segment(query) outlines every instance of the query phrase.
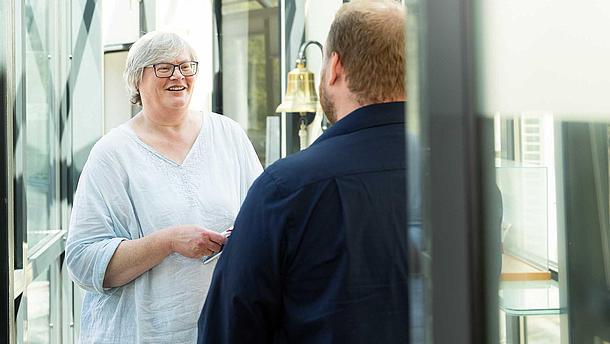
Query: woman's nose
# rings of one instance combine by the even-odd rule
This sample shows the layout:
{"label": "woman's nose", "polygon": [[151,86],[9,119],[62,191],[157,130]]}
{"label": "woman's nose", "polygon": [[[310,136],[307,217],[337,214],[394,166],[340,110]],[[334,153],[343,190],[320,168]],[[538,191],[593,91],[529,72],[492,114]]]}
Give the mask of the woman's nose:
{"label": "woman's nose", "polygon": [[174,69],[173,74],[169,77],[172,79],[183,79],[184,77],[181,72],[180,73],[179,67],[174,67]]}

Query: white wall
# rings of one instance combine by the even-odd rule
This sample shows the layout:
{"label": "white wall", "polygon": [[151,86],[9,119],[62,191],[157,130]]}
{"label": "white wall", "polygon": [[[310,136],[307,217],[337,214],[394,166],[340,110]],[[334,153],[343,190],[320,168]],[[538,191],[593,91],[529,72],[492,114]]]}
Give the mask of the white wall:
{"label": "white wall", "polygon": [[131,118],[131,105],[129,97],[122,74],[127,56],[127,51],[110,53],[104,55],[104,132],[108,132],[109,130],[118,126]]}
{"label": "white wall", "polygon": [[198,54],[199,66],[198,78],[194,95],[191,104],[191,108],[196,109],[211,110],[211,99],[213,75],[213,16],[211,0],[157,0],[156,5],[156,30],[166,30],[178,33],[190,43]]}
{"label": "white wall", "polygon": [[139,35],[139,0],[103,0],[101,4],[102,10],[102,29],[103,45],[131,43],[138,39]]}
{"label": "white wall", "polygon": [[[103,98],[104,110],[104,133],[130,119],[132,106],[130,102],[122,75],[124,69],[127,52],[105,53],[103,57],[103,74],[104,94]],[[135,42],[139,37],[139,0],[102,0],[101,4],[102,12],[102,42],[104,47],[118,46]]]}
{"label": "white wall", "polygon": [[480,94],[478,94],[478,112],[487,115],[498,112],[508,114],[529,112],[536,113],[552,113],[563,118],[583,121],[587,119],[606,119],[610,108],[610,98],[607,93],[610,88],[610,46],[607,41],[610,30],[610,2],[602,0],[589,1],[586,5],[575,6],[574,1],[520,0],[511,1],[495,0],[481,0],[473,2],[476,13],[475,30],[478,34],[474,41],[478,60],[476,64]]}

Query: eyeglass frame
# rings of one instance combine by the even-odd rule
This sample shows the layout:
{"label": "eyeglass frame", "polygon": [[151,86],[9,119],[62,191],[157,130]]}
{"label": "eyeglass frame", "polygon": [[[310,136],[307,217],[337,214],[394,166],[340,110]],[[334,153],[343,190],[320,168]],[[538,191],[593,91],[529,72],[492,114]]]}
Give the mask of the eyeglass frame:
{"label": "eyeglass frame", "polygon": [[[175,64],[164,62],[162,62],[146,66],[143,68],[149,68],[147,67],[153,68],[154,75],[158,78],[170,78],[174,75],[176,67],[177,67],[181,75],[185,77],[191,77],[197,74],[198,72],[198,61],[186,61],[179,64]],[[157,73],[157,66],[162,64],[165,65],[171,65],[172,69],[171,73],[167,76],[158,76]],[[196,67],[195,69],[195,73],[194,73],[190,75],[184,75],[184,74],[181,68],[179,68],[182,65],[187,63],[195,63]]]}

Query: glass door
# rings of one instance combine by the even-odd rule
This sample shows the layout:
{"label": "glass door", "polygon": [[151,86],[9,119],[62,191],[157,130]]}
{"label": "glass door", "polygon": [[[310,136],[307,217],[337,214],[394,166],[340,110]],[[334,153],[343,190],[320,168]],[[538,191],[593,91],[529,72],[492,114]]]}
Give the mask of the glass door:
{"label": "glass door", "polygon": [[60,280],[59,258],[63,251],[65,230],[60,227],[60,141],[61,85],[65,77],[61,65],[68,55],[62,48],[61,42],[67,32],[66,23],[58,18],[64,17],[67,7],[66,2],[27,0],[16,2],[16,10],[19,15],[15,25],[17,47],[15,69],[16,77],[16,103],[14,135],[15,151],[15,269],[22,272],[23,280],[16,287],[19,301],[16,308],[16,342],[45,343],[58,343],[61,339],[59,291],[62,287]]}
{"label": "glass door", "polygon": [[86,0],[63,1],[14,0],[0,8],[11,11],[3,15],[11,26],[8,30],[14,52],[10,55],[12,59],[1,65],[10,71],[10,86],[3,95],[12,108],[5,105],[8,121],[3,122],[3,140],[7,145],[2,167],[11,188],[1,188],[7,208],[3,216],[2,231],[7,231],[7,239],[1,242],[10,245],[6,264],[14,274],[8,281],[11,325],[3,338],[10,343],[72,343],[74,333],[74,319],[73,299],[78,297],[63,265],[63,256],[71,199],[78,173],[88,153],[83,146],[90,147],[99,137],[102,130],[101,81],[101,44],[97,44],[100,31],[96,24],[99,11]]}
{"label": "glass door", "polygon": [[266,166],[279,158],[279,122],[275,110],[280,101],[280,30],[279,23],[280,13],[279,0],[242,0],[238,1],[216,0],[213,2],[216,27],[214,85],[212,110],[225,115],[237,121],[246,131],[262,164]]}

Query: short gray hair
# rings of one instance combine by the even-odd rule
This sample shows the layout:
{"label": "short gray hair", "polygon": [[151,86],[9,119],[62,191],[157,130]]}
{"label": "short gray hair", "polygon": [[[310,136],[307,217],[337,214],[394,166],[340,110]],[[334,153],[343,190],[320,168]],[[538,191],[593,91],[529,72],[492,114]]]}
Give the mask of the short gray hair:
{"label": "short gray hair", "polygon": [[142,105],[139,90],[139,85],[142,79],[143,71],[145,67],[153,64],[170,61],[176,59],[185,51],[190,54],[192,61],[197,59],[195,51],[185,40],[175,33],[160,31],[154,31],[146,34],[141,37],[133,44],[129,50],[123,75],[130,96],[130,100],[133,104]]}

